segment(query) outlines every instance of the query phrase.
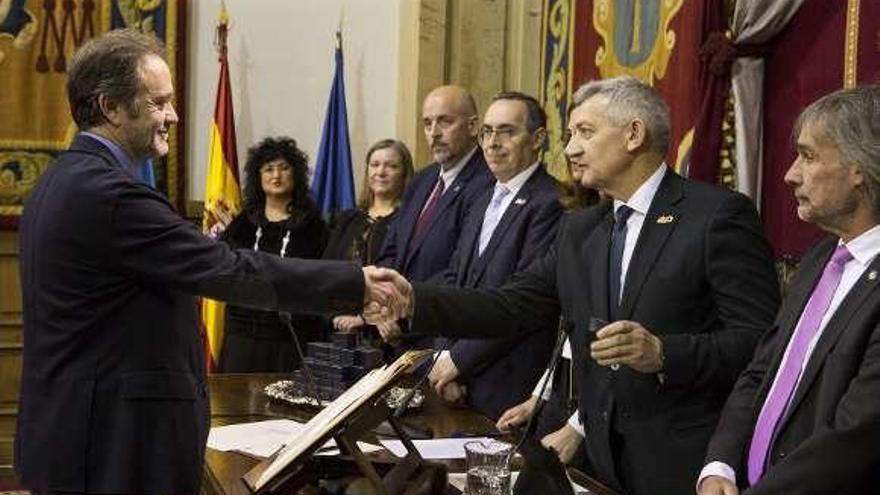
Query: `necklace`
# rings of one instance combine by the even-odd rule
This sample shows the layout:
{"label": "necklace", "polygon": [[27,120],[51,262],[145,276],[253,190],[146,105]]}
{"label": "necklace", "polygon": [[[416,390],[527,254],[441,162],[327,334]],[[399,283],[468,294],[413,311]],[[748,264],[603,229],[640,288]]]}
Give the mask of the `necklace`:
{"label": "necklace", "polygon": [[[281,248],[279,254],[281,258],[285,257],[287,249],[290,239],[290,229],[287,229],[282,240]],[[258,225],[255,235],[255,239],[252,250],[259,251],[259,244],[263,234],[262,227]]]}

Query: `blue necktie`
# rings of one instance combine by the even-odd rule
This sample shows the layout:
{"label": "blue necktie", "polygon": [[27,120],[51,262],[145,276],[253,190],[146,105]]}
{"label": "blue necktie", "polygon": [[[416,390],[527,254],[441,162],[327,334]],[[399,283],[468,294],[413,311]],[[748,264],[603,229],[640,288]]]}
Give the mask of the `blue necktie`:
{"label": "blue necktie", "polygon": [[612,321],[617,320],[621,295],[621,276],[623,255],[627,232],[627,221],[633,210],[625,205],[621,205],[617,210],[615,214],[615,221],[612,232],[611,243],[609,254],[608,286],[609,316]]}
{"label": "blue necktie", "polygon": [[482,255],[491,238],[494,231],[500,221],[502,214],[501,206],[505,197],[510,194],[510,190],[504,185],[498,184],[495,189],[493,196],[485,214],[479,240],[478,249],[478,255]]}

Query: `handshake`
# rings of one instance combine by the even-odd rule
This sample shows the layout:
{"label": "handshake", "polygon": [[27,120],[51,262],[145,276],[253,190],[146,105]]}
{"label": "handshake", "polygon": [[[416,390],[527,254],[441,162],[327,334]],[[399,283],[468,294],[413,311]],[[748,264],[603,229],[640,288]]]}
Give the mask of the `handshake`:
{"label": "handshake", "polygon": [[[397,321],[412,316],[414,306],[412,285],[401,275],[394,270],[372,266],[363,267],[365,289],[364,302],[364,309],[361,316],[363,323],[375,325],[383,339],[387,342],[399,340],[403,335]],[[340,330],[352,328],[341,328],[334,318],[334,325]]]}

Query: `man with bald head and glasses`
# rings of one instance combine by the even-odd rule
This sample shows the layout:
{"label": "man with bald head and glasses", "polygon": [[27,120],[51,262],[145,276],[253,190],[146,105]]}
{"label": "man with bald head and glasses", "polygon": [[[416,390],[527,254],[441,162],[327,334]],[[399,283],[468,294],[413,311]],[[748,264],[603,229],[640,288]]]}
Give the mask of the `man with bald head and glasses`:
{"label": "man with bald head and glasses", "polygon": [[[558,184],[538,158],[546,137],[546,115],[537,100],[520,92],[503,92],[495,95],[485,114],[479,134],[483,155],[495,179],[494,185],[477,200],[465,222],[450,267],[445,273],[443,282],[459,287],[488,288],[501,286],[514,274],[544,255],[554,241],[561,214]],[[524,400],[537,382],[550,356],[555,336],[555,322],[550,323],[526,336],[517,336],[506,339],[458,339],[439,358],[429,376],[430,383],[441,397],[450,401],[462,401],[496,420],[504,410]]]}

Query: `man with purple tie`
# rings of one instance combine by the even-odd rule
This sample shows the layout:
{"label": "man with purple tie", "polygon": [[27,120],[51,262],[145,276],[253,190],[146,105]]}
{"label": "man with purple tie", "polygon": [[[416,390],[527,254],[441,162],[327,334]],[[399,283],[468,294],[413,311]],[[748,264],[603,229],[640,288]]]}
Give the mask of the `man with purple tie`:
{"label": "man with purple tie", "polygon": [[699,495],[776,494],[875,493],[880,473],[880,281],[880,137],[880,85],[833,92],[810,105],[798,118],[794,130],[798,155],[784,179],[794,190],[798,216],[832,234],[808,253],[772,328],[766,333],[749,366],[740,377],[726,405],[707,455],[707,461],[697,485]]}

